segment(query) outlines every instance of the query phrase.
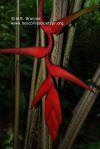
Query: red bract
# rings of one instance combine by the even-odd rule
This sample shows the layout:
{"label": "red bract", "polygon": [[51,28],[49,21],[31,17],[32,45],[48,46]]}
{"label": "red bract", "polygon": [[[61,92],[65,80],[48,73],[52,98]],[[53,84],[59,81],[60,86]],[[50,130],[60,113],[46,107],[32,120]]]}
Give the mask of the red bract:
{"label": "red bract", "polygon": [[[53,132],[52,132],[52,129],[54,129],[56,133],[56,136],[58,132],[59,124],[57,117],[56,117],[56,112],[55,112],[55,109],[52,106],[50,102],[50,99],[46,98],[46,100],[45,100],[45,120],[47,125],[48,125],[48,128],[50,133],[51,132],[51,137],[54,139],[54,137],[53,137]],[[49,125],[48,124],[49,124]]]}
{"label": "red bract", "polygon": [[48,123],[46,123],[48,127],[49,133],[51,136],[52,140],[55,140],[57,135],[57,131],[55,131],[54,126],[52,123],[53,121],[52,120],[52,116],[50,116],[50,119],[46,122]]}
{"label": "red bract", "polygon": [[54,110],[52,108],[52,111],[51,111],[49,119],[46,121],[47,126],[48,124],[48,129],[50,134],[52,138],[52,140],[55,140],[56,137],[58,132],[59,125],[57,120],[56,117]]}
{"label": "red bract", "polygon": [[54,128],[56,132],[58,132],[59,124],[57,119],[56,116],[55,110],[52,110],[51,114],[52,120],[52,121],[54,124]]}
{"label": "red bract", "polygon": [[62,121],[61,109],[59,97],[57,90],[54,88],[54,85],[48,93],[48,99],[50,102],[56,114],[56,116],[59,122],[60,125]]}
{"label": "red bract", "polygon": [[19,48],[4,49],[0,49],[0,53],[10,53],[15,54],[28,55],[33,56],[39,58],[41,58],[45,56],[51,51],[52,47],[52,38],[51,34],[47,34],[48,36],[49,41],[48,46],[49,47],[33,47]]}
{"label": "red bract", "polygon": [[83,87],[91,91],[93,90],[82,81],[78,78],[67,71],[60,67],[59,66],[50,64],[49,60],[49,56],[46,57],[46,62],[49,73],[53,76],[54,76],[66,79],[75,83],[82,86]]}
{"label": "red bract", "polygon": [[52,24],[45,25],[44,20],[43,22],[43,17],[42,13],[43,9],[43,1],[45,0],[40,0],[39,8],[40,12],[39,10],[39,16],[40,20],[39,21],[42,28],[45,32],[55,34],[59,33],[63,28],[74,20],[83,15],[94,10],[98,8],[100,8],[100,5],[99,5],[92,7],[86,8],[76,12],[68,16],[63,18],[51,23]]}
{"label": "red bract", "polygon": [[51,113],[53,108],[52,107],[52,103],[51,105],[49,98],[48,100],[48,95],[45,100],[45,121],[48,121],[50,116],[50,112]]}
{"label": "red bract", "polygon": [[53,81],[51,77],[52,76],[48,76],[48,78],[43,82],[38,91],[35,97],[34,98],[34,99],[31,105],[31,108],[33,108],[33,107],[44,95],[48,93],[48,92],[52,86],[53,85]]}

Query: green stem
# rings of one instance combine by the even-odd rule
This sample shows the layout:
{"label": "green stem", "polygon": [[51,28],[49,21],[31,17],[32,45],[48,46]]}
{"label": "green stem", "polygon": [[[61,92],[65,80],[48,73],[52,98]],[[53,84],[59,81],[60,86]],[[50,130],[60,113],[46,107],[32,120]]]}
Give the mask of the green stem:
{"label": "green stem", "polygon": [[[18,141],[19,127],[19,103],[20,89],[20,68],[19,55],[15,55],[15,114],[14,129],[14,149],[18,149]],[[19,48],[20,46],[20,33],[19,20],[16,20],[16,24],[17,22],[16,27],[16,48]],[[19,0],[16,0],[16,17],[19,17]]]}

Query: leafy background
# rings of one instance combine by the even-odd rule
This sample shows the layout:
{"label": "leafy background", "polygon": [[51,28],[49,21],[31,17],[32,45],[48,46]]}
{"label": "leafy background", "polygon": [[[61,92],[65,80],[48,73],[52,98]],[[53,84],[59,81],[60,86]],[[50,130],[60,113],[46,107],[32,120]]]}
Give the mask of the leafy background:
{"label": "leafy background", "polygon": [[[68,70],[83,80],[88,84],[92,81],[91,79],[98,66],[100,63],[100,9],[93,12],[83,16],[78,20],[78,23],[73,48],[70,59]],[[13,132],[14,106],[14,90],[15,82],[14,78],[15,72],[14,55],[6,54],[0,54],[0,149],[11,149],[11,145],[10,147],[5,144],[11,144]],[[100,147],[100,103],[99,96],[96,101],[88,117],[85,122],[75,143],[73,149],[99,149]],[[1,0],[0,3],[0,48],[10,48],[15,47],[15,25],[12,25],[11,22],[15,22],[11,19],[15,17],[15,3],[13,0],[7,1],[9,0]],[[21,56],[20,60],[21,66],[21,83],[20,106],[20,135],[23,138],[25,130],[27,113],[30,85],[32,70],[32,66],[34,58],[30,56]],[[60,92],[61,99],[63,119],[63,123],[61,127],[61,131],[59,136],[63,136],[65,129],[68,124],[71,117],[73,113],[73,109],[82,95],[84,89],[70,82],[65,81],[65,88]],[[36,25],[20,25],[21,38],[20,36],[21,43],[21,47],[31,46],[35,46]],[[36,17],[37,7],[36,1],[30,0],[22,0],[20,7],[20,16],[24,18],[27,17]],[[52,7],[52,0],[45,1],[44,12],[45,16],[44,19],[47,20],[50,18],[50,14]],[[100,4],[100,0],[86,0],[84,7],[94,6],[92,5]],[[23,141],[23,139],[20,139],[21,144]],[[56,149],[56,143],[55,146]],[[9,142],[10,139],[10,143]]]}

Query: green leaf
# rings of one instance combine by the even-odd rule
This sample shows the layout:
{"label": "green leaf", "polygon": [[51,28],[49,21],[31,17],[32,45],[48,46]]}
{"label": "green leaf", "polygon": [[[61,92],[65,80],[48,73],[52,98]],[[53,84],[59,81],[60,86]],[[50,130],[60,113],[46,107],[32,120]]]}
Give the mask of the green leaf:
{"label": "green leaf", "polygon": [[5,144],[10,144],[13,140],[14,134],[12,133],[8,135],[7,139],[3,141],[3,146],[7,145]]}
{"label": "green leaf", "polygon": [[13,147],[9,146],[8,146],[3,149],[13,149]]}

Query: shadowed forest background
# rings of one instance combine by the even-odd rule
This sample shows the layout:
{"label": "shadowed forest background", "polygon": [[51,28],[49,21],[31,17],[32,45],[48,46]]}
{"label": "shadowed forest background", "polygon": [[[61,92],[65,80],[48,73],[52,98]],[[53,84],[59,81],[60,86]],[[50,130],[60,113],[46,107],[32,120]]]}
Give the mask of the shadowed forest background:
{"label": "shadowed forest background", "polygon": [[[74,41],[73,47],[70,58],[69,65],[67,70],[77,76],[88,84],[91,84],[93,75],[97,68],[100,63],[100,9],[94,11],[79,18]],[[14,105],[15,83],[15,59],[14,55],[8,54],[0,54],[0,149],[12,149],[13,137],[14,110]],[[99,95],[81,130],[73,146],[73,149],[100,149],[100,95]],[[30,56],[21,56],[20,61],[21,76],[20,99],[20,131],[19,140],[22,148],[23,146],[26,125],[28,104],[29,95],[31,82],[32,68],[34,58]],[[12,25],[11,22],[14,22],[15,12],[15,3],[13,0],[7,1],[9,0],[1,0],[0,3],[0,49],[11,48],[15,47],[15,25]],[[63,137],[66,128],[73,114],[73,110],[75,106],[78,102],[84,91],[84,89],[79,86],[68,81],[65,81],[65,85],[63,89],[59,91],[61,102],[63,122],[60,129],[60,135]],[[28,47],[35,46],[36,34],[36,25],[20,25],[20,47]],[[37,12],[36,8],[37,8],[36,0],[23,0],[20,4],[20,16],[24,18],[27,17],[34,18],[37,16]],[[52,7],[52,0],[45,1],[44,10],[44,21],[49,21],[50,16]],[[97,4],[100,4],[100,0],[86,0],[84,7],[88,7],[93,6]],[[56,144],[54,144],[54,148],[56,148]],[[11,144],[7,147],[7,146],[8,144]],[[66,30],[67,33],[67,27]]]}

